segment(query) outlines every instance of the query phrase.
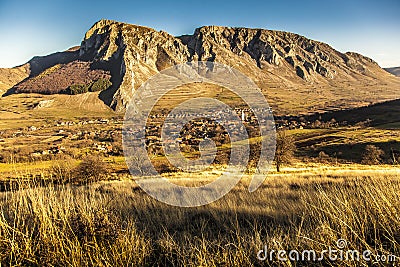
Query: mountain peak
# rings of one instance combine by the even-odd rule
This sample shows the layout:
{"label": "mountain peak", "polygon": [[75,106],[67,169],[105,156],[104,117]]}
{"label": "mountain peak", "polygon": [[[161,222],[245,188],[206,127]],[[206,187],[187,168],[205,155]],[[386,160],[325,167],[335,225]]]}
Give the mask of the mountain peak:
{"label": "mountain peak", "polygon": [[92,25],[92,27],[86,32],[85,37],[84,39],[88,39],[96,32],[103,31],[103,32],[108,28],[114,24],[119,24],[119,22],[112,20],[105,19],[101,19]]}
{"label": "mountain peak", "polygon": [[[306,108],[305,102],[296,108],[292,98],[304,99],[305,95],[321,100],[310,104],[310,110],[325,109],[327,104],[333,101],[332,96],[341,101],[340,105],[376,102],[376,96],[380,95],[380,100],[390,100],[398,96],[399,80],[382,69],[372,60],[356,53],[341,53],[327,44],[289,32],[239,27],[203,26],[195,29],[193,34],[175,37],[163,31],[157,31],[151,28],[119,22],[112,20],[102,19],[97,22],[87,31],[78,51],[67,51],[55,56],[45,58],[46,66],[35,68],[41,73],[31,72],[31,77],[15,86],[17,92],[63,92],[76,83],[89,87],[97,80],[109,79],[113,85],[100,93],[100,98],[113,109],[123,111],[133,95],[133,91],[154,74],[170,66],[189,61],[214,61],[234,67],[253,79],[272,103],[289,103],[292,110]],[[30,65],[37,65],[45,60],[33,60]],[[337,104],[328,105],[332,108],[338,108]],[[76,80],[65,77],[66,73]]]}
{"label": "mountain peak", "polygon": [[99,21],[95,22],[91,28],[94,27],[102,27],[106,25],[110,25],[115,23],[119,23],[119,22],[114,20],[106,19],[102,18],[104,19],[100,19]]}

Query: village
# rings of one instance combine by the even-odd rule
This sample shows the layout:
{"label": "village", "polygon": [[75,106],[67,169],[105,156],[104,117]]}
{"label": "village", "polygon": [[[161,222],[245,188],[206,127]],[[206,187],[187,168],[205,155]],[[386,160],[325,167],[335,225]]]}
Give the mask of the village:
{"label": "village", "polygon": [[[68,154],[74,157],[79,157],[92,153],[100,153],[106,156],[123,156],[122,137],[122,129],[135,138],[138,129],[124,129],[124,122],[121,117],[114,118],[81,119],[74,121],[67,121],[55,120],[42,125],[33,125],[13,131],[1,131],[0,148],[0,162],[42,160],[48,160],[60,154]],[[176,124],[169,124],[165,131],[175,136],[175,140],[168,140],[176,142],[182,152],[191,153],[198,151],[200,141],[204,139],[212,139],[217,147],[230,143],[229,131],[236,135],[238,121],[242,122],[250,137],[258,136],[258,121],[254,113],[266,115],[259,122],[265,124],[267,116],[271,110],[253,110],[246,108],[236,108],[232,111],[237,115],[237,120],[229,121],[228,111],[218,111],[212,116],[228,120],[227,130],[215,120],[209,118],[211,113],[197,114],[195,119],[189,120],[180,130]],[[160,113],[152,113],[147,122],[145,134],[145,143],[150,155],[163,155],[161,132],[166,118],[181,121],[185,121],[188,115],[184,113],[170,114]],[[317,120],[312,121],[304,117],[284,116],[269,122],[278,129],[298,129],[336,127],[343,125],[335,121],[321,122]],[[34,140],[31,145],[29,140]],[[18,140],[19,144],[14,142]]]}

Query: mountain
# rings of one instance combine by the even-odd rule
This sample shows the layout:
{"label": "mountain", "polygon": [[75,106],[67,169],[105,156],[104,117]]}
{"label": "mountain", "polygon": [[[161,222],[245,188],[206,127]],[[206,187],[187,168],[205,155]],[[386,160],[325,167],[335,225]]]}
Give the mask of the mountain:
{"label": "mountain", "polygon": [[164,32],[145,27],[108,20],[100,20],[87,31],[80,46],[67,51],[43,57],[36,57],[27,63],[30,69],[29,76],[12,87],[7,94],[16,93],[40,93],[47,94],[62,93],[73,94],[91,91],[100,91],[99,98],[116,111],[123,111],[130,100],[135,89],[157,72],[170,66],[188,61],[204,60],[220,62],[232,66],[250,77],[260,88],[276,112],[282,114],[291,114],[306,113],[357,107],[398,98],[400,94],[400,80],[381,68],[373,60],[356,53],[341,53],[327,44],[309,39],[299,35],[287,32],[258,29],[207,26],[196,29],[193,34],[176,37]]}
{"label": "mountain", "polygon": [[393,67],[391,68],[385,68],[385,70],[392,74],[396,76],[400,76],[400,67]]}
{"label": "mountain", "polygon": [[23,65],[12,68],[0,68],[0,93],[1,93],[8,89],[12,87],[16,84],[20,82],[29,76],[30,70],[28,63]]}

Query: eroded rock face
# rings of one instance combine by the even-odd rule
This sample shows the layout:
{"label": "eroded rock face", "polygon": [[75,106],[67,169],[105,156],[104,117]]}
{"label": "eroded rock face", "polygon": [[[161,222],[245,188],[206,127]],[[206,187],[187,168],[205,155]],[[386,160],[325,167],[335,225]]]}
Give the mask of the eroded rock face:
{"label": "eroded rock face", "polygon": [[110,100],[110,106],[116,110],[123,110],[131,99],[133,90],[137,88],[151,76],[163,69],[175,64],[181,63],[186,61],[189,55],[186,48],[181,41],[165,32],[159,32],[149,28],[145,27],[121,23],[108,20],[101,20],[95,24],[86,34],[81,46],[80,53],[81,58],[92,59],[109,68],[114,76],[113,83],[113,93]]}
{"label": "eroded rock face", "polygon": [[[259,29],[236,28],[209,26],[195,29],[194,35],[179,37],[187,46],[191,55],[190,60],[214,60],[226,56],[232,57],[231,52],[241,57],[250,56],[260,69],[269,64],[270,65],[291,67],[293,72],[299,77],[306,80],[314,80],[319,76],[332,79],[337,72],[334,69],[338,67],[346,71],[346,69],[356,69],[362,72],[362,64],[378,65],[370,59],[361,59],[358,54],[352,53],[342,54],[326,44],[308,39],[300,35],[284,32]],[[351,62],[358,62],[357,64]]]}
{"label": "eroded rock face", "polygon": [[[108,20],[100,20],[88,30],[79,48],[74,50],[46,58],[46,65],[44,69],[37,65],[38,60],[33,60],[31,66],[35,70],[31,76],[15,88],[29,88],[36,92],[44,90],[41,85],[50,78],[55,79],[62,79],[64,69],[75,62],[84,62],[90,69],[89,73],[111,77],[112,86],[100,94],[100,98],[108,105],[117,111],[123,111],[132,97],[134,90],[156,73],[172,65],[190,61],[214,61],[229,65],[238,69],[258,83],[261,88],[266,90],[271,87],[277,90],[286,86],[299,87],[309,84],[329,86],[348,80],[363,83],[370,80],[384,81],[389,74],[383,70],[372,60],[356,53],[342,53],[335,50],[327,44],[308,39],[302,36],[287,32],[256,29],[207,26],[196,29],[193,34],[176,37],[164,32],[145,27]],[[53,69],[56,64],[61,64],[60,69]],[[52,62],[59,57],[62,62]],[[51,92],[61,92],[56,88]],[[48,71],[53,68],[50,76]],[[54,85],[61,84],[53,81]]]}
{"label": "eroded rock face", "polygon": [[286,72],[290,72],[304,80],[316,82],[328,79],[333,79],[337,76],[346,76],[347,74],[356,72],[362,75],[366,75],[366,69],[370,68],[380,71],[380,67],[372,60],[355,53],[349,53],[343,54],[335,50],[327,44],[308,39],[302,36],[296,34],[285,32],[260,29],[236,28],[211,26],[207,26],[196,29],[193,35],[189,35],[178,37],[188,47],[190,55],[190,60],[206,60],[217,61],[229,64],[233,66],[240,62],[247,65],[249,59],[260,69],[275,67],[279,67],[278,69],[286,68]]}

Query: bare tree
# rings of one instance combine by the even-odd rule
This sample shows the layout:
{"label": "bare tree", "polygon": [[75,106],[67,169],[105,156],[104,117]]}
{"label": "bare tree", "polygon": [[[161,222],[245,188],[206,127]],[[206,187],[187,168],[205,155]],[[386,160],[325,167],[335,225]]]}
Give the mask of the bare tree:
{"label": "bare tree", "polygon": [[109,173],[108,169],[105,162],[104,163],[103,158],[98,155],[87,155],[77,167],[72,170],[74,176],[73,181],[74,183],[83,184],[87,184],[93,182],[99,181],[106,178]]}
{"label": "bare tree", "polygon": [[362,161],[363,164],[367,164],[371,165],[376,164],[380,164],[383,156],[385,154],[383,150],[373,145],[367,145],[363,154]]}
{"label": "bare tree", "polygon": [[398,155],[399,153],[391,148],[391,154],[392,162],[394,165],[399,163],[400,159],[400,157],[398,157]]}
{"label": "bare tree", "polygon": [[318,155],[318,159],[320,163],[327,163],[330,159],[329,155],[324,152],[325,151],[320,151]]}
{"label": "bare tree", "polygon": [[293,160],[294,154],[295,148],[296,150],[295,141],[293,137],[293,136],[288,135],[286,131],[284,130],[277,131],[276,145],[275,160],[277,171],[278,172],[280,172],[280,167],[281,169],[282,164],[289,163]]}
{"label": "bare tree", "polygon": [[150,156],[150,160],[156,156],[154,154],[150,154],[149,156],[146,154],[141,153],[138,151],[132,150],[129,154],[127,158],[127,162],[130,169],[135,175],[144,176],[148,175],[153,172],[151,172],[151,165],[152,163],[148,160]]}

